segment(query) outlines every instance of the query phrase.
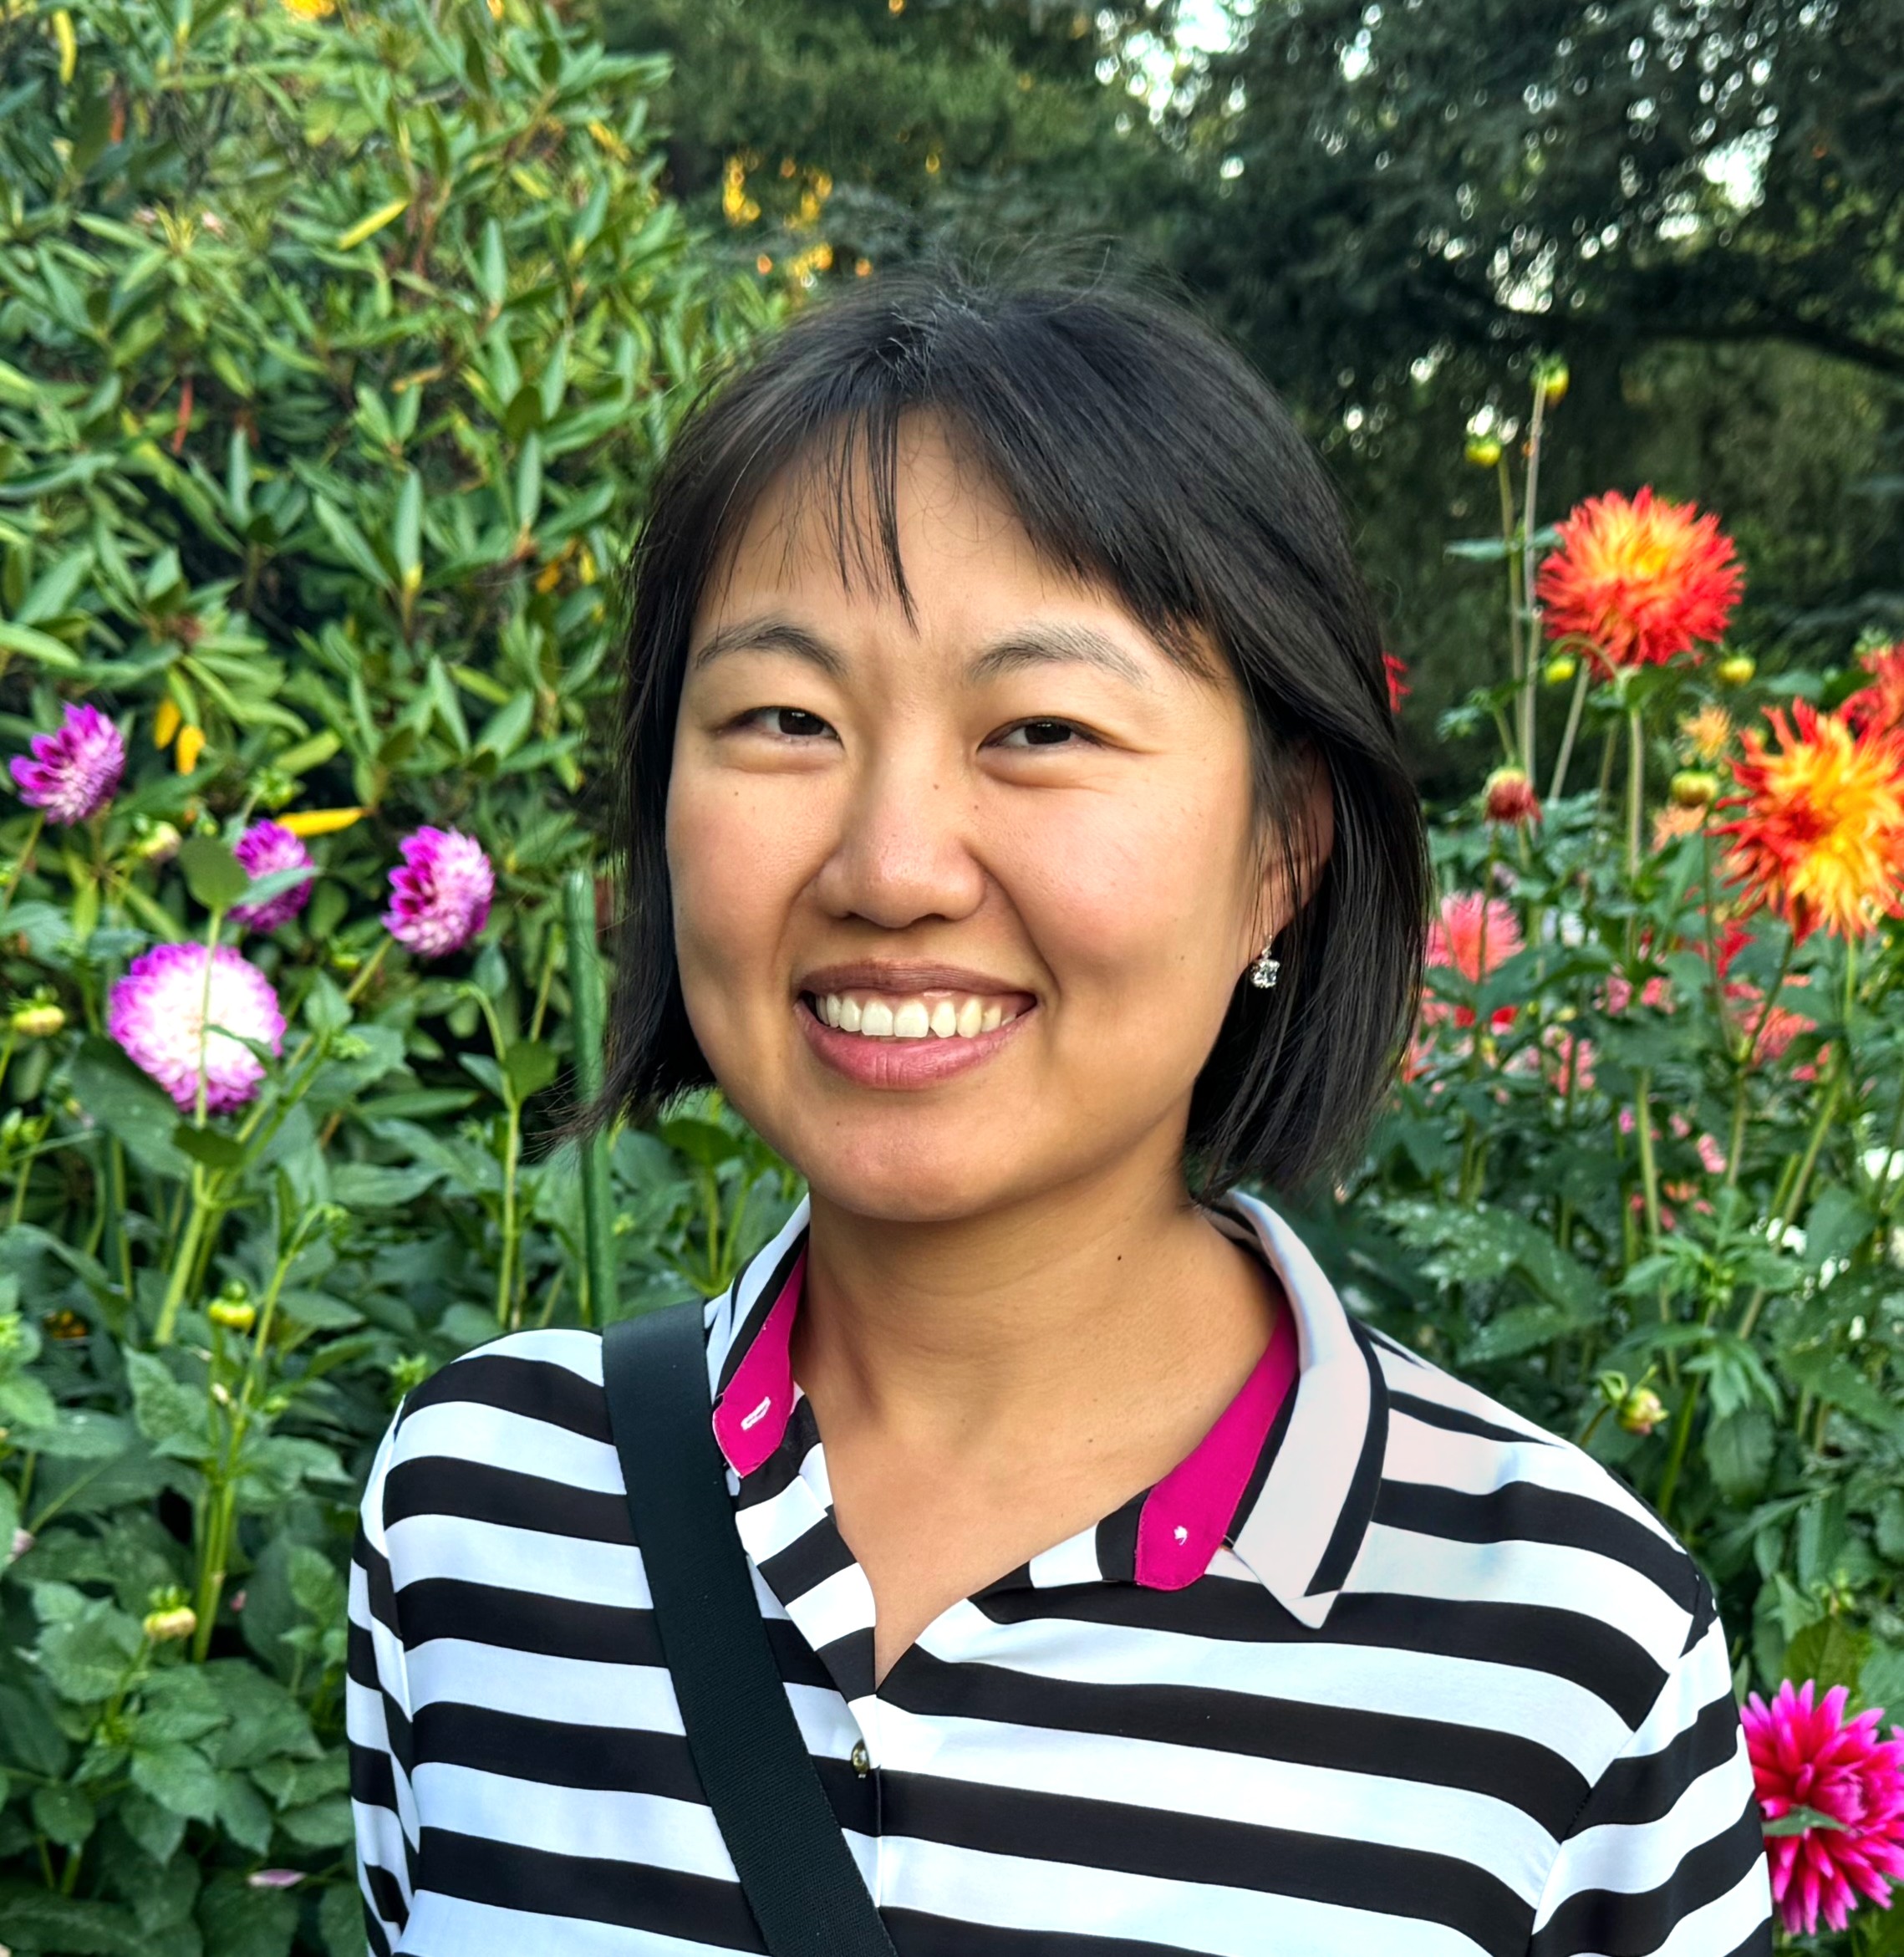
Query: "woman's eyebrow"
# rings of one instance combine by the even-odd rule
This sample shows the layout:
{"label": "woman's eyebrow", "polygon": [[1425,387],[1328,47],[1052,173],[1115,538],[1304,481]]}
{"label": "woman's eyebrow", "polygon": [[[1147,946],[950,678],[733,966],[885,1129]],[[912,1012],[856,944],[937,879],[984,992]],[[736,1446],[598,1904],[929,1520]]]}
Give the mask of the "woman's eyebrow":
{"label": "woman's eyebrow", "polygon": [[974,659],[967,669],[967,681],[978,683],[1031,666],[1060,663],[1091,665],[1136,686],[1148,687],[1150,679],[1140,660],[1111,637],[1088,626],[1053,622],[1032,624],[1019,628],[995,640]]}
{"label": "woman's eyebrow", "polygon": [[691,655],[690,664],[694,670],[701,670],[725,655],[742,650],[785,651],[810,662],[830,677],[838,679],[845,672],[846,660],[837,650],[804,628],[784,619],[770,616],[740,620],[716,629]]}

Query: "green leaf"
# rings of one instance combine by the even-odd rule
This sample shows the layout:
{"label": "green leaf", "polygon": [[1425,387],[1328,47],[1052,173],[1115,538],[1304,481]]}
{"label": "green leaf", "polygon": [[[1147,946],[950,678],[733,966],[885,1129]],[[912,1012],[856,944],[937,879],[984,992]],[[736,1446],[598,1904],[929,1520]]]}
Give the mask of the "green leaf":
{"label": "green leaf", "polygon": [[300,1907],[294,1893],[250,1888],[236,1872],[221,1872],[210,1881],[198,1906],[198,1921],[205,1938],[205,1957],[289,1957]]}
{"label": "green leaf", "polygon": [[179,847],[177,860],[194,900],[206,910],[223,912],[245,896],[252,880],[228,846],[213,836],[195,835],[187,838]]}
{"label": "green leaf", "polygon": [[1840,1617],[1827,1615],[1795,1633],[1786,1649],[1784,1675],[1797,1683],[1815,1680],[1820,1695],[1840,1684],[1856,1691],[1871,1642],[1867,1635],[1848,1626]]}
{"label": "green leaf", "polygon": [[[40,1669],[62,1699],[89,1705],[107,1699],[120,1688],[145,1642],[137,1622],[103,1599],[81,1599],[78,1608],[44,1623],[36,1646]],[[44,1618],[50,1593],[66,1589],[65,1585],[35,1585],[35,1602]]]}
{"label": "green leaf", "polygon": [[503,1066],[512,1090],[518,1101],[524,1101],[551,1083],[557,1073],[557,1062],[552,1049],[542,1042],[519,1040],[507,1048]]}
{"label": "green leaf", "polygon": [[60,640],[32,626],[0,621],[0,650],[19,654],[56,670],[79,671],[83,663],[81,657]]}
{"label": "green leaf", "polygon": [[247,1156],[246,1146],[237,1138],[209,1128],[199,1129],[188,1122],[180,1121],[173,1129],[172,1142],[181,1152],[211,1168],[227,1170],[242,1166]]}
{"label": "green leaf", "polygon": [[60,1845],[69,1849],[79,1847],[90,1837],[98,1819],[92,1802],[81,1790],[68,1783],[41,1786],[33,1791],[31,1806],[35,1827]]}
{"label": "green leaf", "polygon": [[140,1429],[160,1455],[194,1462],[206,1459],[213,1445],[209,1435],[206,1396],[176,1380],[163,1360],[153,1353],[135,1351],[125,1353],[125,1366],[133,1387],[135,1418]]}
{"label": "green leaf", "polygon": [[1872,1234],[1877,1226],[1877,1217],[1868,1204],[1853,1192],[1835,1183],[1823,1189],[1811,1205],[1805,1219],[1804,1264],[1815,1270],[1828,1261],[1841,1260]]}
{"label": "green leaf", "polygon": [[135,1746],[131,1752],[130,1771],[133,1785],[162,1807],[191,1819],[209,1822],[217,1817],[220,1796],[219,1776],[199,1749],[182,1743],[163,1743],[150,1746]]}
{"label": "green leaf", "polygon": [[1776,1820],[1763,1822],[1761,1832],[1768,1838],[1783,1837],[1803,1833],[1816,1829],[1840,1830],[1845,1824],[1833,1817],[1808,1807],[1797,1807]]}
{"label": "green leaf", "polygon": [[145,1957],[144,1937],[129,1912],[100,1902],[60,1895],[42,1887],[13,1883],[0,1891],[0,1938],[11,1945],[82,1957]]}
{"label": "green leaf", "polygon": [[1716,1486],[1727,1502],[1742,1505],[1754,1499],[1765,1487],[1774,1455],[1776,1435],[1771,1414],[1763,1407],[1751,1406],[1713,1420],[1707,1426],[1703,1444],[1704,1456]]}

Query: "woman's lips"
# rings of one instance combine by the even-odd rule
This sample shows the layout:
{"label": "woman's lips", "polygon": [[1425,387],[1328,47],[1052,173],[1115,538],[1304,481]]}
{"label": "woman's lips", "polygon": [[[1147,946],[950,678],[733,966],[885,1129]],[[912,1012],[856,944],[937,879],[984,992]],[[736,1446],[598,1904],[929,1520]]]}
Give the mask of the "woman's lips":
{"label": "woman's lips", "polygon": [[802,994],[797,1009],[803,1035],[818,1057],[833,1070],[863,1086],[899,1088],[929,1086],[983,1065],[1010,1042],[1036,1007],[1026,994],[962,994],[934,989],[909,994],[851,986],[837,992]]}

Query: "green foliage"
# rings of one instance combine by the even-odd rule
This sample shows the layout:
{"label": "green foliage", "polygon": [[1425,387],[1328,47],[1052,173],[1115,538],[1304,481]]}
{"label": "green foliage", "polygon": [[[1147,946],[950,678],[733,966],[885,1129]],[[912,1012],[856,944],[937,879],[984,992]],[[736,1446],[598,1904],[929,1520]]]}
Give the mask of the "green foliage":
{"label": "green foliage", "polygon": [[[604,759],[616,565],[682,402],[772,316],[756,283],[725,273],[658,184],[646,110],[665,64],[608,54],[556,9],[519,0],[329,8],[81,3],[0,17],[0,748],[15,754],[82,696],[116,720],[130,760],[111,807],[78,828],[48,825],[16,803],[0,833],[0,1940],[15,1951],[239,1957],[361,1951],[342,1746],[344,1571],[357,1480],[399,1394],[448,1357],[512,1325],[584,1323],[725,1282],[791,1200],[787,1173],[713,1099],[683,1112],[669,1139],[630,1132],[594,1150],[604,1202],[588,1258],[573,1144],[548,1145],[573,1091],[572,973],[592,973],[594,869],[580,798]],[[224,1118],[180,1108],[105,1036],[110,988],[145,948],[214,933],[271,978],[289,1024],[257,1098]],[[379,919],[397,838],[425,821],[474,834],[496,865],[494,917],[470,950],[425,964],[392,943]],[[267,813],[308,833],[317,869],[250,879],[232,845]],[[308,900],[273,932],[238,931],[227,913],[298,886]]]}

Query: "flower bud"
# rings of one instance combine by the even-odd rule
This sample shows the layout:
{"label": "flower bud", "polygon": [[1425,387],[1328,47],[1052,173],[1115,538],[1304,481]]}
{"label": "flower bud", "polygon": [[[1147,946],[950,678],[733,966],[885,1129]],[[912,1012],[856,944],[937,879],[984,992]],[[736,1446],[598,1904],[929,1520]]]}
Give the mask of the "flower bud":
{"label": "flower bud", "polygon": [[29,1038],[50,1037],[62,1031],[66,1022],[65,1012],[58,1005],[49,1001],[39,1001],[23,1005],[13,1011],[10,1021],[11,1028],[16,1033]]}
{"label": "flower bud", "polygon": [[1557,686],[1573,681],[1578,670],[1578,662],[1572,655],[1562,653],[1555,655],[1545,662],[1543,676],[1548,685]]}
{"label": "flower bud", "polygon": [[1750,655],[1742,653],[1728,654],[1718,661],[1713,669],[1715,676],[1721,684],[1729,687],[1742,686],[1749,683],[1755,675],[1756,664]]}
{"label": "flower bud", "polygon": [[1556,357],[1542,362],[1537,370],[1537,379],[1542,398],[1547,405],[1557,405],[1565,396],[1571,381],[1567,363],[1564,359]]}
{"label": "flower bud", "polygon": [[14,1530],[7,1560],[9,1563],[15,1561],[33,1548],[36,1538],[33,1533],[22,1526]]}
{"label": "flower bud", "polygon": [[142,1628],[146,1638],[155,1644],[190,1638],[196,1632],[198,1623],[196,1611],[187,1605],[155,1609],[142,1620]]}
{"label": "flower bud", "polygon": [[1632,1388],[1621,1401],[1616,1416],[1618,1424],[1626,1432],[1642,1436],[1648,1435],[1667,1419],[1667,1411],[1658,1395],[1651,1389],[1642,1385]]}
{"label": "flower bud", "polygon": [[1489,433],[1471,433],[1467,438],[1464,452],[1468,462],[1481,468],[1492,468],[1499,462],[1502,454],[1502,445],[1498,436]]}
{"label": "flower bud", "polygon": [[249,1333],[256,1323],[257,1315],[256,1307],[247,1301],[234,1300],[221,1297],[209,1307],[208,1316],[214,1325],[242,1335]]}
{"label": "flower bud", "polygon": [[1504,766],[1494,771],[1488,778],[1484,791],[1484,810],[1488,821],[1506,824],[1540,821],[1541,812],[1537,793],[1530,779],[1521,768]]}
{"label": "flower bud", "polygon": [[1717,775],[1703,769],[1686,769],[1677,772],[1671,778],[1669,792],[1675,804],[1686,810],[1708,808],[1717,798],[1721,786]]}
{"label": "flower bud", "polygon": [[179,830],[171,821],[153,822],[135,842],[132,854],[139,863],[152,865],[162,864],[176,855],[182,839]]}

